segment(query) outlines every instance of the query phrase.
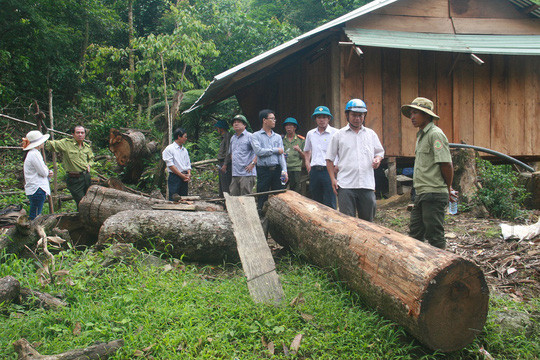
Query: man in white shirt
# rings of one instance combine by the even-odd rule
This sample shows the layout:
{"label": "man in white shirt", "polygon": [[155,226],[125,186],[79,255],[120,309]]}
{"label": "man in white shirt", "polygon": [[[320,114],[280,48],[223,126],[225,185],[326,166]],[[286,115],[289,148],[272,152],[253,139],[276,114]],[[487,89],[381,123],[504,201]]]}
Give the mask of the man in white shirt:
{"label": "man in white shirt", "polygon": [[[367,109],[365,103],[359,99],[352,99],[346,105],[345,112],[348,124],[333,135],[326,153],[326,165],[331,179],[333,191],[338,197],[340,212],[350,216],[356,216],[357,211],[359,218],[372,222],[375,216],[376,206],[374,170],[378,168],[384,156],[384,150],[376,133],[372,130],[364,126]],[[338,158],[339,171],[336,179],[334,171],[334,161]]]}
{"label": "man in white shirt", "polygon": [[191,178],[191,163],[187,149],[183,146],[187,140],[187,132],[182,128],[177,128],[173,134],[174,141],[166,147],[162,154],[162,158],[166,164],[169,175],[168,181],[169,197],[169,201],[173,201],[173,195],[177,194],[181,196],[186,196],[188,193],[188,184]]}
{"label": "man in white shirt", "polygon": [[310,185],[309,187],[312,199],[323,204],[336,209],[336,197],[332,187],[331,179],[328,173],[325,158],[327,147],[332,136],[337,130],[328,124],[333,117],[328,107],[324,106],[317,106],[313,112],[312,117],[317,123],[317,127],[309,131],[306,136],[304,151],[305,162],[310,180]]}

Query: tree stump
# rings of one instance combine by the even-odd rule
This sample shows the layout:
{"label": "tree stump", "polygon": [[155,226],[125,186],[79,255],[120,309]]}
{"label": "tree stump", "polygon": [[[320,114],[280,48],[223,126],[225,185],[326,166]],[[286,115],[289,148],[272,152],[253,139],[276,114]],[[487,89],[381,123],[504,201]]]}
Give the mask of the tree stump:
{"label": "tree stump", "polygon": [[125,175],[123,179],[126,183],[133,184],[138,182],[144,170],[144,159],[148,158],[151,152],[156,151],[155,142],[147,143],[145,136],[142,132],[131,130],[124,132],[122,132],[111,127],[109,137],[109,149],[115,156],[118,165],[126,168]]}
{"label": "tree stump", "polygon": [[477,191],[477,182],[476,159],[476,152],[472,149],[451,149],[454,168],[454,174],[453,187],[459,191],[459,201],[462,202],[469,203],[473,198]]}
{"label": "tree stump", "polygon": [[429,348],[447,352],[461,349],[468,344],[481,332],[487,317],[489,292],[482,270],[473,263],[454,254],[434,247],[378,225],[345,215],[291,191],[270,197],[265,209],[271,235],[280,244],[294,249],[315,265],[327,268],[354,291],[369,305],[377,309],[381,314],[405,327],[408,331]]}
{"label": "tree stump", "polygon": [[13,301],[18,302],[18,298],[20,293],[20,284],[18,280],[11,276],[7,276],[0,279],[0,304],[4,304],[9,303]]}

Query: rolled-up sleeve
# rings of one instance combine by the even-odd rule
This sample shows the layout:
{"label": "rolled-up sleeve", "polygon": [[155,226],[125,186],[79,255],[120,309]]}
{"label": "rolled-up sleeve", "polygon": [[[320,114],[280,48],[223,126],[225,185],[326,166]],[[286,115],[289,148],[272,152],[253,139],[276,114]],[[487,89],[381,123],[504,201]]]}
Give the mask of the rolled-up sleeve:
{"label": "rolled-up sleeve", "polygon": [[167,167],[173,166],[174,164],[173,156],[172,151],[171,153],[167,147],[163,152],[162,154],[162,158],[164,162],[165,162]]}

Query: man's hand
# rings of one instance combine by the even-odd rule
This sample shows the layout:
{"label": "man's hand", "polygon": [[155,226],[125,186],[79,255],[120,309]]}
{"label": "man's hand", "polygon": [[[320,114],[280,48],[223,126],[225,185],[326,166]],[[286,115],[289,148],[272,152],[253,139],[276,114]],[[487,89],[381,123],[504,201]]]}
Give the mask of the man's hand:
{"label": "man's hand", "polygon": [[227,165],[224,164],[220,169],[220,170],[222,173],[226,173],[227,169]]}
{"label": "man's hand", "polygon": [[449,189],[449,202],[454,202],[458,201],[459,193],[459,192],[455,190],[451,187]]}
{"label": "man's hand", "polygon": [[284,149],[282,148],[277,148],[278,152],[278,154],[283,154],[284,153]]}
{"label": "man's hand", "polygon": [[251,172],[255,166],[256,165],[252,162],[247,166],[246,165],[245,170],[249,172]]}
{"label": "man's hand", "polygon": [[338,195],[338,185],[337,180],[334,176],[331,180],[332,185],[332,189],[335,195]]}
{"label": "man's hand", "polygon": [[373,159],[372,164],[373,169],[376,169],[380,166],[382,158],[378,156],[377,156]]}
{"label": "man's hand", "polygon": [[302,149],[297,145],[294,145],[293,149],[298,152],[301,153],[303,153]]}

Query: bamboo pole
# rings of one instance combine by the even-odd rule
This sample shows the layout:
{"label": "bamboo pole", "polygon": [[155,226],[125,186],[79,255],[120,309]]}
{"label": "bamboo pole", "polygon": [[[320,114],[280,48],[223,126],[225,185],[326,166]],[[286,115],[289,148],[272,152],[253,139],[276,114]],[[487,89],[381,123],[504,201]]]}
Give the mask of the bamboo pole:
{"label": "bamboo pole", "polygon": [[[57,175],[58,171],[57,160],[57,153],[53,152],[52,158],[53,164],[53,191],[54,199],[58,199],[58,188]],[[51,136],[51,140],[54,140],[54,127],[53,104],[53,90],[49,88],[49,114],[50,124]]]}
{"label": "bamboo pole", "polygon": [[[36,113],[33,115],[36,117],[38,130],[42,133],[42,124],[44,127],[44,121],[45,115],[44,113],[40,111],[37,101],[34,101],[36,109]],[[54,208],[52,198],[49,194],[48,201],[50,214],[54,214]],[[46,156],[43,144],[40,149],[43,159],[43,160],[46,164]]]}
{"label": "bamboo pole", "polygon": [[[0,113],[0,117],[6,118],[6,119],[22,123],[36,127],[38,127],[38,125],[34,123],[27,121],[15,118],[7,115],[1,114]],[[70,137],[72,137],[72,135],[61,131],[50,129],[48,129],[52,132],[64,135]],[[90,141],[85,139],[84,141],[90,143],[92,142]]]}

